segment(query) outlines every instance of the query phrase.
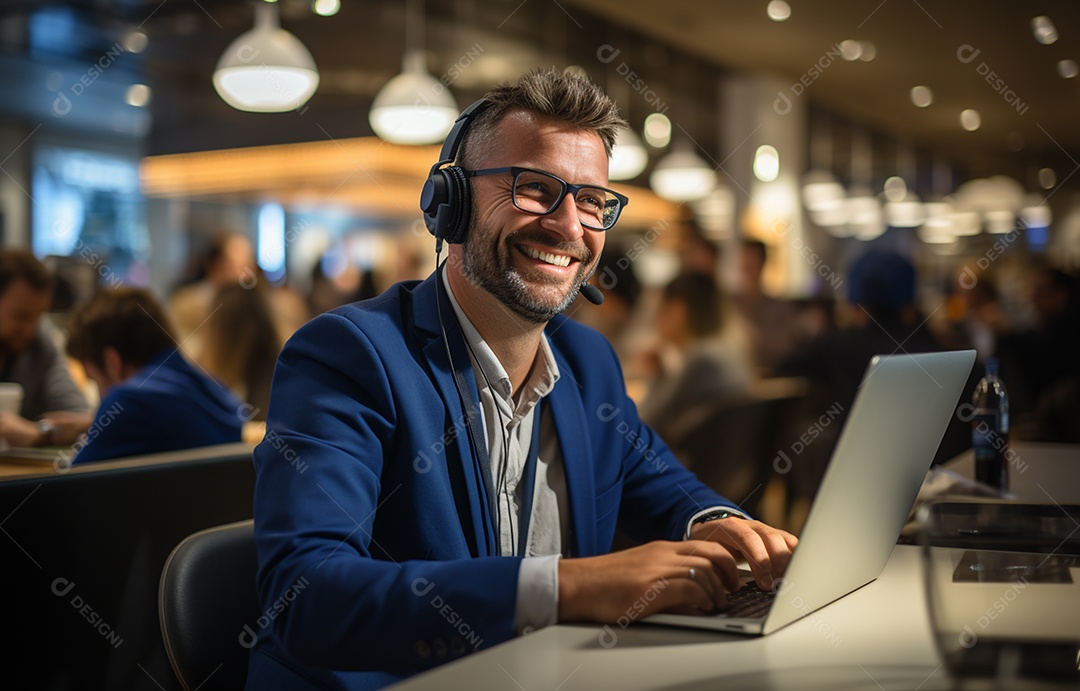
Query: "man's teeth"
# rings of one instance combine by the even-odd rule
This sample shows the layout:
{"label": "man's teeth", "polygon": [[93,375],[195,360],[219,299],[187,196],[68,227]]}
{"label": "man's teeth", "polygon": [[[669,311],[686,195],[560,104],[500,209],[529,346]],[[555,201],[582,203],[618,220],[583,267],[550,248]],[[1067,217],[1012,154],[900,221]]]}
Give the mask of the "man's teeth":
{"label": "man's teeth", "polygon": [[569,256],[552,254],[553,253],[543,252],[530,247],[522,247],[523,250],[526,255],[534,259],[538,259],[550,264],[562,267],[568,266],[571,258]]}

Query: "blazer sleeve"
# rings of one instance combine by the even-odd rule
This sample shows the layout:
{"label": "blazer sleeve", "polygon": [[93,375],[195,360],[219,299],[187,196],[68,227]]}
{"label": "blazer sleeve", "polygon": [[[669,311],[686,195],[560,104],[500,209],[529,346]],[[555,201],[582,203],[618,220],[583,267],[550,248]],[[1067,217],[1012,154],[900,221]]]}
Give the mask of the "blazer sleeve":
{"label": "blazer sleeve", "polygon": [[[384,464],[391,463],[410,441],[395,433],[399,414],[393,390],[410,384],[395,379],[394,357],[409,358],[404,346],[387,348],[380,334],[369,336],[355,321],[335,312],[318,317],[298,332],[284,348],[276,368],[266,436],[256,449],[255,532],[260,566],[256,580],[267,627],[259,636],[269,636],[278,652],[303,665],[340,670],[379,670],[412,673],[511,638],[520,559],[499,557],[442,561],[392,561],[372,538],[377,512],[387,502],[414,501],[414,487],[382,485]],[[383,344],[382,354],[372,341]]]}

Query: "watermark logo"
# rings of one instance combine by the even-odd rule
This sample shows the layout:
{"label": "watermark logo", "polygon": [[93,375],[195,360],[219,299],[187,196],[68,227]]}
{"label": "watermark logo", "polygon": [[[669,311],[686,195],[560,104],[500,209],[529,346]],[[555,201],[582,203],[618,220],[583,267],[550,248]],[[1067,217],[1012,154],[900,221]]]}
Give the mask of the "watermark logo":
{"label": "watermark logo", "polygon": [[[283,595],[273,602],[255,622],[259,630],[265,629],[274,620],[286,610],[308,586],[310,582],[302,575],[294,584],[289,587]],[[239,643],[245,648],[249,649],[256,643],[257,631],[245,623],[238,637]]]}
{"label": "watermark logo", "polygon": [[[433,594],[428,602],[451,626],[474,650],[479,650],[485,642],[467,622],[462,615],[458,612],[438,594]],[[412,592],[419,597],[426,597],[436,586],[435,582],[423,577],[415,578],[411,585]]]}
{"label": "watermark logo", "polygon": [[[790,445],[789,451],[796,457],[803,453],[832,423],[839,416],[845,411],[841,403],[837,402],[823,413],[817,420]],[[790,472],[793,466],[793,462],[790,456],[784,450],[780,450],[774,459],[773,464],[774,469],[777,473],[784,474]]]}
{"label": "watermark logo", "polygon": [[[1029,106],[1021,100],[1015,91],[984,61],[980,61],[976,68],[976,73],[984,79],[996,93],[1000,95],[1018,114],[1023,115],[1028,111]],[[970,64],[981,54],[981,50],[965,43],[957,49],[956,56],[961,63]]]}
{"label": "watermark logo", "polygon": [[[625,629],[636,620],[645,614],[651,604],[669,584],[666,578],[661,577],[640,597],[633,602],[615,622],[620,629]],[[598,637],[598,641],[602,647],[609,649],[615,646],[618,640],[618,634],[608,625],[604,625]]]}
{"label": "watermark logo", "polygon": [[[661,101],[658,94],[652,89],[644,79],[625,62],[620,61],[616,66],[616,72],[630,87],[636,93],[641,96],[646,103],[652,107],[655,112],[666,114],[669,106]],[[596,57],[602,64],[610,64],[616,60],[622,51],[608,44],[603,44],[596,50]]]}
{"label": "watermark logo", "polygon": [[655,471],[660,474],[665,473],[669,466],[649,445],[648,440],[641,435],[640,431],[621,418],[622,412],[620,408],[608,403],[604,403],[597,408],[596,415],[599,420],[606,423],[615,422],[616,426],[616,432],[626,440],[632,450],[639,452]]}
{"label": "watermark logo", "polygon": [[[796,98],[800,97],[813,83],[817,81],[832,64],[842,57],[842,51],[839,44],[834,44],[808,68],[806,72],[793,82],[789,90],[792,95]],[[788,114],[792,108],[792,100],[785,91],[777,91],[777,97],[774,101],[773,108],[776,113],[782,116]]]}
{"label": "watermark logo", "polygon": [[[70,598],[70,604],[114,649],[118,649],[124,641],[110,624],[106,622],[100,613],[94,610],[90,604],[86,603],[83,597],[76,593]],[[75,589],[76,583],[64,577],[58,577],[51,583],[51,589],[54,595],[61,598],[65,598]]]}

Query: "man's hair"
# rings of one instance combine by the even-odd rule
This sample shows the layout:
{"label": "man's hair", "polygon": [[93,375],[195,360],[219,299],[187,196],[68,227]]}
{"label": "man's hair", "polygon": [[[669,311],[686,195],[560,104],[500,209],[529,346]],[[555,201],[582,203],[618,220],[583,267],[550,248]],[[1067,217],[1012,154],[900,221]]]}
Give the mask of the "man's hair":
{"label": "man's hair", "polygon": [[702,273],[686,273],[677,277],[664,287],[662,294],[664,301],[675,301],[683,303],[687,309],[687,326],[691,335],[696,339],[700,339],[719,334],[723,326],[724,318],[723,296],[719,285],[713,277]]}
{"label": "man's hair", "polygon": [[4,293],[16,281],[23,280],[36,290],[44,292],[51,290],[53,283],[53,277],[49,271],[30,251],[23,249],[5,249],[0,251],[0,294]]}
{"label": "man's hair", "polygon": [[596,132],[602,140],[609,158],[616,141],[618,127],[627,125],[619,115],[616,103],[586,76],[550,69],[534,69],[521,77],[516,84],[503,83],[486,94],[484,98],[493,104],[471,123],[459,150],[458,165],[467,169],[474,167],[479,157],[492,146],[499,124],[505,116],[513,112],[524,111],[565,123],[580,130]]}
{"label": "man's hair", "polygon": [[100,368],[104,367],[103,351],[107,346],[115,348],[124,362],[139,367],[145,366],[164,350],[176,348],[176,342],[167,315],[158,302],[148,291],[138,288],[123,287],[103,291],[73,313],[70,324],[70,333],[67,345],[68,354],[83,362],[90,362]]}

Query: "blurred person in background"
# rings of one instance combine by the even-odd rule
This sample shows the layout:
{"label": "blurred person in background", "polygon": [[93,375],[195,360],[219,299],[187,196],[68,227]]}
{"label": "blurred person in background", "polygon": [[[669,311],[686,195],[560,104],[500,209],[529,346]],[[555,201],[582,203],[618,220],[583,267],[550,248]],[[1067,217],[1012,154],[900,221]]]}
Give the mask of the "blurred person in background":
{"label": "blurred person in background", "polygon": [[797,323],[794,305],[764,294],[762,279],[767,259],[767,246],[762,242],[745,238],[739,245],[739,291],[734,297],[734,304],[745,325],[748,335],[749,347],[760,373],[764,376],[772,375],[780,362],[794,350],[797,338]]}
{"label": "blurred person in background", "polygon": [[623,247],[606,247],[590,282],[600,289],[605,299],[601,305],[581,308],[581,297],[578,306],[568,313],[574,320],[596,329],[609,340],[614,347],[627,377],[633,377],[627,369],[632,369],[632,350],[628,338],[642,291],[642,287],[633,268],[633,262]]}
{"label": "blurred person in background", "polygon": [[250,405],[248,419],[264,422],[269,404],[272,377],[276,360],[284,341],[274,320],[268,294],[269,289],[260,284],[247,288],[237,283],[226,285],[215,295],[214,304],[219,306],[207,321],[202,349],[199,360],[208,372],[225,384],[242,400]]}
{"label": "blurred person in background", "polygon": [[680,421],[693,410],[748,393],[753,382],[753,366],[739,350],[723,339],[725,316],[722,291],[713,277],[700,273],[690,273],[677,277],[663,289],[655,327],[662,344],[658,359],[660,369],[639,409],[640,417],[670,444],[677,444],[676,429]]}
{"label": "blurred person in background", "polygon": [[1077,278],[1052,266],[1039,266],[1031,273],[1031,302],[1035,315],[1035,323],[1030,329],[1002,336],[998,344],[998,354],[1001,361],[1001,374],[1009,393],[1011,410],[1015,416],[1037,409],[1041,401],[1058,383],[1075,375],[1078,367],[1077,354],[1080,350],[1080,302]]}
{"label": "blurred person in background", "polygon": [[[833,447],[848,415],[866,370],[873,356],[940,351],[948,349],[931,333],[916,305],[917,272],[914,266],[907,258],[890,251],[871,250],[857,259],[850,268],[846,280],[848,299],[854,306],[850,325],[828,331],[800,348],[778,367],[779,374],[805,377],[810,383],[809,399],[802,412],[805,417],[794,429],[807,429],[825,415],[830,421],[816,441],[801,454],[792,469],[790,484],[795,522],[800,521],[819,484]],[[943,462],[970,447],[970,423],[953,416],[934,462]],[[969,400],[980,373],[973,372],[961,400]]]}
{"label": "blurred person in background", "polygon": [[72,442],[90,423],[88,404],[71,377],[66,363],[57,345],[56,334],[45,314],[50,304],[53,279],[47,268],[28,251],[21,249],[0,249],[0,381],[19,384],[23,391],[20,411],[0,411],[0,438],[14,446],[65,444]]}
{"label": "blurred person in background", "polygon": [[250,240],[244,235],[237,233],[225,233],[215,236],[203,257],[195,280],[177,289],[167,305],[180,341],[190,348],[189,352],[198,353],[201,347],[201,328],[215,307],[214,297],[220,289],[230,284],[254,285],[259,279],[254,249]]}
{"label": "blurred person in background", "polygon": [[181,356],[166,313],[152,295],[143,289],[121,288],[104,291],[73,314],[67,352],[82,363],[89,377],[97,384],[103,400],[85,438],[78,443],[73,463],[78,463],[228,443],[240,441],[244,405],[220,383],[193,366]]}

